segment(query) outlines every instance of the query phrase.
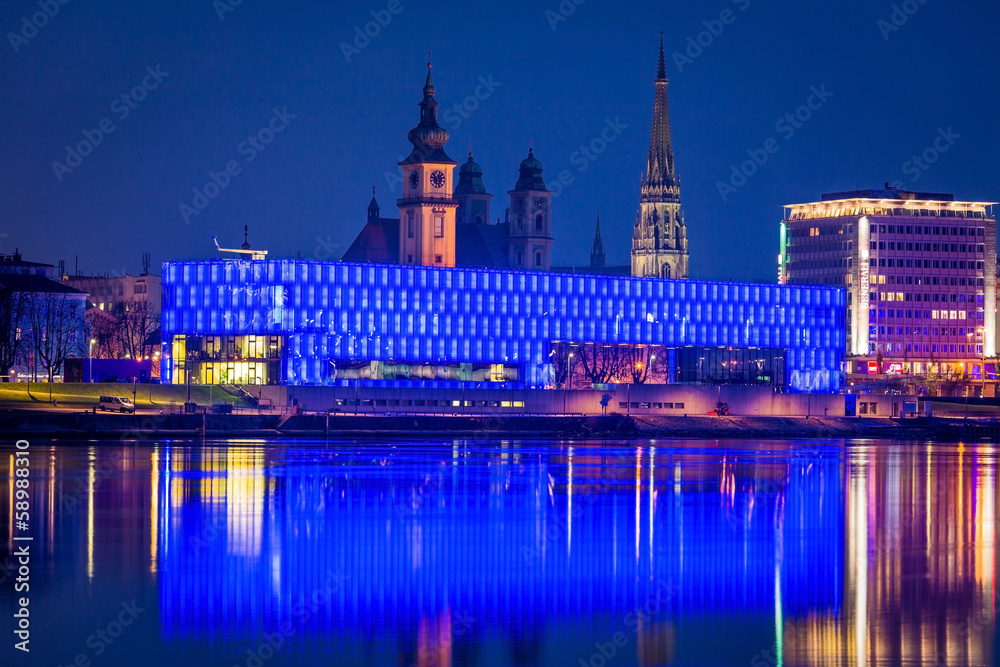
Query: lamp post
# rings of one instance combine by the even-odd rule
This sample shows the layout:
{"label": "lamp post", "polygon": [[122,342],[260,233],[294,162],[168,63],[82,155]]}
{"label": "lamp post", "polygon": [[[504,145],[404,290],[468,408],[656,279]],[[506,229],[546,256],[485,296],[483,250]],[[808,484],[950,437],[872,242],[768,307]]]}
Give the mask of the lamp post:
{"label": "lamp post", "polygon": [[89,380],[92,384],[94,380],[93,375],[93,347],[96,342],[96,339],[92,338],[89,341],[89,358],[90,378]]}

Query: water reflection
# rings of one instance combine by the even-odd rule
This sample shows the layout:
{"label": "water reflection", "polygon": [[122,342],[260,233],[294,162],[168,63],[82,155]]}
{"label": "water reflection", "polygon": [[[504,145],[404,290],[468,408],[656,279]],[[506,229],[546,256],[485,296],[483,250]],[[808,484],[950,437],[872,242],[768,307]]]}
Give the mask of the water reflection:
{"label": "water reflection", "polygon": [[[471,665],[991,665],[995,654],[996,452],[992,446],[695,442],[551,444],[463,442],[375,445],[235,441],[197,446],[170,442],[148,447],[104,443],[33,445],[33,494],[39,618],[63,619],[66,631],[38,649],[48,664],[66,664],[87,650],[86,637],[121,600],[137,599],[157,609],[101,658],[106,664],[131,664],[138,650],[147,664],[218,664]],[[13,490],[7,479],[0,488],[7,549],[12,550]],[[0,598],[3,616],[14,601]]]}

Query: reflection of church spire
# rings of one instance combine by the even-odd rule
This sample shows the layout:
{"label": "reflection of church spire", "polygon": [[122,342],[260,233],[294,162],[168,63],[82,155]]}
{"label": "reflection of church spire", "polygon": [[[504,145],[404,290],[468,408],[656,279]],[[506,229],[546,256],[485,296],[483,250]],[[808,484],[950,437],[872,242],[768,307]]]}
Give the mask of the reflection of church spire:
{"label": "reflection of church spire", "polygon": [[590,264],[591,268],[599,268],[605,266],[605,256],[603,243],[600,228],[600,217],[598,210],[596,230],[590,257]]}
{"label": "reflection of church spire", "polygon": [[679,201],[679,190],[675,172],[669,112],[663,37],[661,32],[657,75],[651,136],[647,170],[643,183],[642,193],[644,201]]}

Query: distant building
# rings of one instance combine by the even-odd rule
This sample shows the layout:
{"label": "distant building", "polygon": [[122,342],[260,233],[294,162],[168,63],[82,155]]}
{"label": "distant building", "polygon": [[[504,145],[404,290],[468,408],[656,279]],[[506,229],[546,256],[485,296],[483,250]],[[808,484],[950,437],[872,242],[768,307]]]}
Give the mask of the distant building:
{"label": "distant building", "polygon": [[161,277],[150,273],[136,276],[127,274],[115,276],[110,275],[100,276],[67,276],[63,280],[67,285],[86,292],[90,295],[90,300],[96,308],[106,312],[111,312],[118,306],[131,302],[148,302],[155,313],[159,314],[161,297]]}
{"label": "distant building", "polygon": [[[663,43],[661,38],[650,146],[646,174],[641,181],[641,202],[633,233],[631,264],[607,266],[598,228],[590,266],[552,266],[553,195],[543,177],[543,166],[531,147],[519,166],[519,174],[502,217],[491,217],[492,194],[485,188],[483,171],[471,153],[460,167],[444,150],[450,135],[438,122],[436,92],[429,62],[421,103],[419,124],[407,134],[413,149],[399,164],[403,173],[403,196],[396,201],[400,217],[384,218],[373,191],[365,225],[340,261],[365,263],[490,268],[600,275],[632,275],[637,277],[688,278],[688,238],[680,202],[680,182],[674,166]],[[453,185],[456,166],[458,182]]]}
{"label": "distant building", "polygon": [[54,265],[24,261],[19,251],[16,248],[14,254],[4,255],[0,255],[0,274],[10,274],[33,275],[40,276],[49,279],[56,279],[56,270]]}
{"label": "distant building", "polygon": [[985,359],[996,355],[996,222],[992,212],[993,203],[955,201],[953,195],[909,192],[887,188],[883,190],[865,190],[827,194],[818,202],[788,205],[780,233],[779,281],[784,284],[816,284],[841,286],[847,290],[847,332],[848,374],[921,374],[929,371],[982,379]]}
{"label": "distant building", "polygon": [[458,165],[443,150],[450,134],[438,124],[434,82],[429,65],[421,103],[420,122],[407,136],[413,147],[409,156],[399,163],[403,170],[403,195],[397,202],[399,218],[384,218],[374,192],[368,207],[366,224],[342,257],[342,261],[366,263],[548,270],[550,266],[551,226],[549,206],[551,195],[542,177],[543,168],[531,149],[520,165],[518,180],[510,194],[510,204],[503,221],[491,222],[491,195],[483,184],[483,171],[470,152],[468,159],[458,170],[458,183],[453,187],[454,168]]}
{"label": "distant building", "polygon": [[606,258],[600,224],[600,216],[598,212],[594,239],[592,245],[589,266],[560,266],[552,267],[551,271],[555,273],[566,273],[584,275],[631,276],[631,265],[606,265]]}
{"label": "distant building", "polygon": [[55,280],[55,269],[53,265],[24,261],[18,251],[11,255],[0,255],[0,311],[7,320],[0,322],[0,336],[3,340],[1,345],[6,352],[15,351],[10,368],[0,368],[0,374],[9,373],[9,380],[48,380],[47,366],[52,366],[54,378],[61,377],[65,360],[87,356],[87,327],[85,319],[87,293]]}
{"label": "distant building", "polygon": [[[96,358],[122,359],[147,357],[152,359],[158,352],[160,344],[160,315],[162,292],[160,276],[149,273],[147,264],[141,275],[63,276],[63,283],[89,293],[86,317],[91,337],[96,343],[89,349]],[[148,263],[148,254],[143,260]]]}
{"label": "distant building", "polygon": [[641,182],[641,202],[633,233],[631,272],[634,277],[652,277],[668,279],[686,279],[689,275],[689,260],[686,227],[681,207],[680,180],[676,172],[671,133],[663,41],[661,36],[651,138],[646,173]]}

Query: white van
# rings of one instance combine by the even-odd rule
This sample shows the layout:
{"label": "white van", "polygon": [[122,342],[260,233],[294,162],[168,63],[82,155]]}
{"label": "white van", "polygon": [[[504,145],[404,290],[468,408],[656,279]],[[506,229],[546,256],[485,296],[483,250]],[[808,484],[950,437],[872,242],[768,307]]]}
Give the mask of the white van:
{"label": "white van", "polygon": [[126,413],[135,413],[135,407],[129,399],[124,397],[108,396],[100,396],[99,407],[101,411],[108,411]]}

